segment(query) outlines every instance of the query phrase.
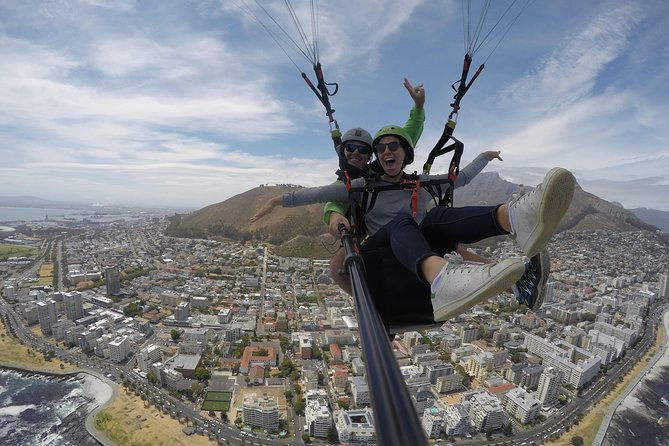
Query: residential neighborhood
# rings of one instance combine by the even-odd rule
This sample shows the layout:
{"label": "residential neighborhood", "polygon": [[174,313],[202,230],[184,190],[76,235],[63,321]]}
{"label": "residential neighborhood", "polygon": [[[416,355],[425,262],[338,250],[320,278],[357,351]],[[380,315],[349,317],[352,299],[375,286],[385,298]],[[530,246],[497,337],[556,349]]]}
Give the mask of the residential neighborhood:
{"label": "residential neighborhood", "polygon": [[[236,430],[238,440],[261,444],[287,444],[293,441],[348,444],[376,444],[374,415],[353,298],[338,289],[329,276],[329,260],[278,257],[268,244],[219,240],[181,239],[164,236],[165,218],[146,217],[106,222],[33,223],[16,229],[6,226],[3,243],[34,247],[34,256],[10,256],[0,261],[4,322],[14,313],[18,324],[49,345],[63,358],[83,363],[92,359],[105,366],[118,385],[157,389],[193,409],[207,426],[223,422]],[[589,392],[604,387],[610,371],[623,367],[623,360],[647,348],[654,332],[650,322],[669,296],[669,255],[665,233],[644,231],[622,233],[603,231],[557,233],[549,247],[552,264],[544,305],[534,312],[518,304],[511,293],[504,293],[439,326],[399,333],[391,340],[395,358],[426,436],[432,441],[473,441],[489,438],[509,443],[546,425],[553,426]],[[471,248],[494,259],[515,254],[514,242],[506,238],[494,246]],[[199,426],[214,441],[230,445],[222,432]],[[562,428],[551,428],[537,443],[560,437]],[[53,274],[44,281],[45,263]],[[165,407],[165,399],[155,397],[155,403]]]}

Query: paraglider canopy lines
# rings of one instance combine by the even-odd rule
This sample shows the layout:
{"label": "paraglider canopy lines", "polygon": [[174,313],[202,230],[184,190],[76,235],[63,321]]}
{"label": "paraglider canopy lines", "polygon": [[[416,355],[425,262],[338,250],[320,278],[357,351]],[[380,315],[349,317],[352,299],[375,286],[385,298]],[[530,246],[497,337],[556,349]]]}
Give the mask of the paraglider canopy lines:
{"label": "paraglider canopy lines", "polygon": [[305,59],[314,67],[319,63],[318,23],[317,13],[318,9],[317,0],[311,0],[310,7],[311,37],[306,32],[290,0],[284,0],[285,7],[295,28],[297,37],[290,33],[271,12],[257,0],[254,0],[255,8],[246,1],[242,0],[238,3],[233,0],[235,5],[260,25],[275,42],[298,70],[303,71],[291,56],[289,50]]}
{"label": "paraglider canopy lines", "polygon": [[[486,22],[491,14],[492,0],[483,0],[480,10],[476,11],[472,6],[472,0],[462,0],[462,17],[465,48],[465,53],[472,57],[480,50],[492,44],[492,49],[485,58],[483,64],[487,61],[494,52],[516,22],[523,12],[533,4],[536,0],[513,0],[508,2],[496,21],[490,26],[486,26]],[[495,1],[493,5],[498,6],[505,2],[500,1]]]}

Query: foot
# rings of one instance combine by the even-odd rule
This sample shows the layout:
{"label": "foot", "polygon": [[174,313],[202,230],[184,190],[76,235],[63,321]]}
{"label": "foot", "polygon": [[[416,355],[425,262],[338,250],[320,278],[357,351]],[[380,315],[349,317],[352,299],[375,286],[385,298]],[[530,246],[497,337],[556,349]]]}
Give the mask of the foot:
{"label": "foot", "polygon": [[512,230],[512,235],[528,257],[533,257],[545,247],[555,231],[571,202],[575,186],[575,178],[568,170],[561,168],[553,168],[547,174],[543,182],[530,192],[523,195],[509,203],[509,218]]}
{"label": "foot", "polygon": [[512,290],[519,304],[524,304],[533,310],[538,310],[543,303],[546,292],[546,283],[550,274],[550,258],[548,253],[545,249],[530,259],[525,266],[525,272],[517,282],[512,286]]}
{"label": "foot", "polygon": [[446,255],[447,263],[432,283],[432,300],[433,312],[435,321],[444,321],[460,314],[477,304],[509,289],[522,275],[525,270],[525,265],[521,258],[509,258],[495,264],[486,264],[463,262],[460,256]]}

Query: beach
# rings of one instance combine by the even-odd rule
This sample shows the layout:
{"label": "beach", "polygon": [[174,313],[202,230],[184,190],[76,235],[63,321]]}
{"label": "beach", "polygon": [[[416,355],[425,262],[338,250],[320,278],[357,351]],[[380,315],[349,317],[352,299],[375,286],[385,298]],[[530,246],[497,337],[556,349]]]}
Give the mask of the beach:
{"label": "beach", "polygon": [[647,366],[638,377],[638,381],[628,392],[617,406],[612,414],[610,423],[601,444],[605,446],[625,446],[629,444],[637,443],[652,446],[669,446],[669,310],[663,313],[664,338],[657,354],[649,361]]}
{"label": "beach", "polygon": [[95,428],[95,417],[97,413],[118,397],[118,385],[115,383],[109,383],[106,379],[87,372],[77,375],[82,378],[81,384],[84,394],[92,398],[91,406],[85,420],[86,430],[102,444],[111,446],[115,444],[102,433]]}

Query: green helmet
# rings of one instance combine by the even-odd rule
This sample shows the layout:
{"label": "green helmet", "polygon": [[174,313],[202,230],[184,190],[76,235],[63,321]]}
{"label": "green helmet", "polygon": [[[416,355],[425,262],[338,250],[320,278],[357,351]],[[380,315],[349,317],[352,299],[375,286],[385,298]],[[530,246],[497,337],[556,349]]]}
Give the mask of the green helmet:
{"label": "green helmet", "polygon": [[[372,147],[375,147],[379,140],[384,136],[392,135],[400,139],[406,154],[404,165],[407,165],[412,163],[414,159],[414,151],[413,142],[411,138],[404,128],[398,125],[388,125],[381,128],[375,135],[373,140]],[[374,150],[375,154],[376,150]]]}

